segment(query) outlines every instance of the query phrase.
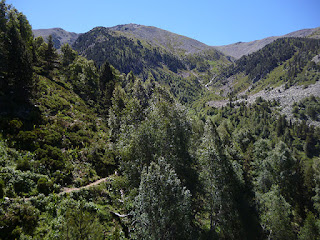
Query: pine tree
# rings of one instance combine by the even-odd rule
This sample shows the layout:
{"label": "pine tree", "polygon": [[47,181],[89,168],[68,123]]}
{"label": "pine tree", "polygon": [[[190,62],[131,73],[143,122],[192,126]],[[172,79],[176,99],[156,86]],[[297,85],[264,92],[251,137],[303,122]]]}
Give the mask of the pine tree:
{"label": "pine tree", "polygon": [[8,61],[8,56],[7,41],[8,43],[7,34],[7,16],[8,12],[7,7],[4,0],[0,1],[0,94],[4,94],[8,89],[8,81],[6,75],[7,75]]}
{"label": "pine tree", "polygon": [[107,61],[101,66],[100,70],[99,83],[99,87],[101,95],[101,104],[103,108],[107,110],[111,107],[112,103],[112,98],[113,92],[115,88],[116,82],[116,78],[113,72],[113,68]]}
{"label": "pine tree", "polygon": [[78,54],[78,53],[71,48],[69,44],[65,44],[61,47],[62,57],[62,66],[66,67],[72,63],[76,58]]}
{"label": "pine tree", "polygon": [[204,185],[205,191],[205,197],[207,205],[207,211],[210,217],[210,226],[211,234],[215,233],[216,229],[220,229],[220,237],[224,239],[237,239],[242,234],[241,225],[239,221],[239,215],[236,202],[237,194],[237,181],[230,161],[226,157],[223,151],[220,138],[213,123],[209,119],[206,123],[201,145],[198,154],[201,167],[200,177]]}
{"label": "pine tree", "polygon": [[[28,101],[30,96],[33,85],[33,79],[32,58],[31,47],[27,44],[33,41],[29,39],[30,35],[27,30],[31,26],[22,26],[29,24],[26,20],[19,22],[18,16],[19,18],[24,19],[14,8],[8,13],[8,24],[7,22],[8,30],[7,34],[8,40],[6,46],[8,53],[8,57],[7,74],[5,77],[7,80],[6,86],[8,87],[8,93],[12,95],[15,99],[23,101]],[[23,29],[22,33],[25,33],[21,35],[20,29]]]}
{"label": "pine tree", "polygon": [[260,201],[261,221],[263,227],[265,231],[268,236],[268,239],[282,240],[283,239],[294,239],[295,237],[291,223],[290,214],[291,216],[291,206],[286,201],[282,195],[281,196],[280,190],[278,186],[274,185],[269,192],[265,193],[259,197]]}
{"label": "pine tree", "polygon": [[53,39],[52,35],[49,35],[48,39],[47,48],[45,51],[45,55],[46,71],[47,75],[49,75],[51,71],[53,71],[56,66],[57,60],[58,55],[57,55],[55,47],[54,49]]}
{"label": "pine tree", "polygon": [[317,225],[317,220],[313,214],[314,213],[308,212],[307,216],[304,222],[304,224],[300,231],[298,239],[301,240],[316,240],[320,238],[320,233],[319,229]]}
{"label": "pine tree", "polygon": [[127,96],[124,90],[124,89],[119,86],[116,86],[114,92],[113,91],[113,96],[111,100],[112,101],[112,105],[109,109],[108,125],[110,129],[111,133],[111,139],[114,143],[118,139],[120,132],[120,128],[123,122],[123,114],[124,116],[123,110],[125,109],[127,100],[126,101]]}
{"label": "pine tree", "polygon": [[191,217],[191,194],[181,183],[175,172],[169,165],[165,163],[165,159],[160,158],[157,163],[152,162],[149,167],[144,169],[141,176],[141,180],[139,190],[139,195],[136,197],[135,204],[134,220],[135,224],[137,237],[140,239],[160,239],[191,239]]}
{"label": "pine tree", "polygon": [[86,240],[95,239],[100,240],[104,239],[103,226],[99,223],[98,218],[94,217],[92,213],[89,212],[84,209],[84,204],[81,202],[79,205],[68,209],[65,214],[65,224],[63,225],[62,234],[63,239],[69,239]]}

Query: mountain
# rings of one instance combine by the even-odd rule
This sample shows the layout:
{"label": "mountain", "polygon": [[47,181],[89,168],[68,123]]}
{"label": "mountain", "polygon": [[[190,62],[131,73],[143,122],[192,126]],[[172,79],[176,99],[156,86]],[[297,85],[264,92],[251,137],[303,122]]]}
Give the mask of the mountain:
{"label": "mountain", "polygon": [[[201,56],[209,60],[218,60],[224,58],[223,54],[209,46],[196,40],[154,27],[132,24],[127,24],[108,28],[102,27],[97,27],[82,35],[74,42],[73,46],[79,53],[84,55],[100,64],[102,60],[101,56],[90,55],[90,51],[103,47],[105,52],[108,51],[107,48],[113,48],[112,50],[122,49],[127,45],[135,49],[130,49],[134,52],[138,51],[142,58],[148,57],[153,58],[158,58],[160,54],[164,58],[154,59],[154,60],[168,65],[167,59],[174,57],[177,61],[182,61],[179,65],[178,69],[188,68],[188,66],[181,66],[190,64],[190,56]],[[140,74],[140,69],[139,71],[134,73]],[[109,43],[113,43],[111,47]],[[104,58],[108,58],[107,54]],[[110,58],[108,61],[112,61]],[[121,70],[121,67],[117,69]]]}
{"label": "mountain", "polygon": [[54,46],[56,49],[60,49],[60,48],[63,44],[67,43],[70,45],[72,45],[79,36],[80,34],[72,32],[69,32],[61,28],[53,28],[51,29],[37,29],[33,30],[33,33],[35,37],[42,36],[44,39],[45,40],[47,39],[49,35],[52,35],[54,44]]}
{"label": "mountain", "polygon": [[185,37],[156,28],[132,24],[122,25],[111,28],[97,27],[86,33],[79,36],[72,46],[77,51],[83,56],[94,61],[100,66],[106,61],[120,71],[127,74],[131,71],[145,81],[151,75],[159,82],[170,87],[172,93],[180,99],[185,99],[197,93],[200,93],[203,89],[200,83],[206,83],[222,68],[231,63],[229,59],[220,52],[211,47],[192,39]]}
{"label": "mountain", "polygon": [[244,55],[247,55],[256,51],[271,43],[277,39],[285,37],[302,37],[315,38],[319,39],[320,37],[320,27],[316,28],[299,30],[282,36],[275,36],[249,42],[240,42],[228,45],[218,46],[213,47],[215,48],[227,55],[231,56],[237,59]]}
{"label": "mountain", "polygon": [[119,31],[129,37],[133,37],[144,40],[148,42],[152,43],[152,45],[160,47],[170,51],[177,54],[192,54],[211,49],[211,47],[194,39],[193,39],[180,35],[158,28],[154,27],[135,24],[127,24],[123,25],[119,25],[108,29],[115,31]]}

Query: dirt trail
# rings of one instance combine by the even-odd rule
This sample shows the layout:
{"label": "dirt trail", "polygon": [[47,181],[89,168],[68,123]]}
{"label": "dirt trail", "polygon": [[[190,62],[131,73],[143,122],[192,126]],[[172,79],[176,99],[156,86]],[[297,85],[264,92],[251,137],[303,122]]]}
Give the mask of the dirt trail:
{"label": "dirt trail", "polygon": [[[78,191],[84,189],[90,188],[90,187],[94,186],[111,179],[108,177],[104,178],[103,178],[89,184],[78,188],[63,188],[63,190],[56,195],[60,196],[64,194],[73,192]],[[29,200],[39,197],[37,196],[31,196],[33,197],[23,198],[24,201],[31,201]],[[19,198],[17,198],[7,198],[7,200],[15,200]]]}
{"label": "dirt trail", "polygon": [[58,194],[58,195],[62,195],[66,193],[70,193],[76,191],[83,190],[81,189],[86,189],[99,184],[103,182],[108,180],[110,178],[108,177],[104,178],[103,178],[96,181],[87,185],[77,188],[63,188],[63,191],[59,193]]}

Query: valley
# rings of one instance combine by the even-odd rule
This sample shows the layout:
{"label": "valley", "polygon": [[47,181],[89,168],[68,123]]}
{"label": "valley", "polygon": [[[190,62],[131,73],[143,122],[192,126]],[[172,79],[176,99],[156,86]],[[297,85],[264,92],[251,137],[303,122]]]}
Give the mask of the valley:
{"label": "valley", "polygon": [[112,27],[96,27],[82,34],[68,32],[60,28],[33,30],[25,15],[1,0],[0,8],[0,239],[200,239],[320,239],[320,49],[319,28],[302,30],[277,37],[219,47],[209,46],[196,40],[155,27],[135,24],[125,24]]}

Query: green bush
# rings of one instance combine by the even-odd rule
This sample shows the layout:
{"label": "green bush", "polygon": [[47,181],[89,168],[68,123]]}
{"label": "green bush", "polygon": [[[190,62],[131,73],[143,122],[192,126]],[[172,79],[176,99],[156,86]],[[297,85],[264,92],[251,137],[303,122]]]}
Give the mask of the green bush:
{"label": "green bush", "polygon": [[36,131],[20,131],[17,136],[16,138],[18,146],[19,147],[24,150],[28,150],[33,151],[39,147],[38,139],[38,135]]}
{"label": "green bush", "polygon": [[16,169],[19,170],[24,171],[31,170],[31,166],[32,156],[31,154],[26,154],[28,155],[23,156],[23,158],[20,158],[17,162],[17,164]]}
{"label": "green bush", "polygon": [[10,121],[8,125],[9,125],[8,127],[8,131],[13,134],[14,134],[18,133],[21,128],[22,128],[23,124],[21,121],[21,120],[14,119]]}
{"label": "green bush", "polygon": [[37,182],[37,189],[39,192],[40,193],[46,194],[46,195],[50,193],[51,192],[53,187],[53,183],[50,181],[48,181],[48,179],[44,177],[40,178],[39,179]]}
{"label": "green bush", "polygon": [[61,149],[48,145],[45,144],[43,148],[38,148],[35,152],[38,160],[44,165],[46,169],[53,172],[57,170],[61,170],[64,169],[65,165],[65,160],[63,155]]}

